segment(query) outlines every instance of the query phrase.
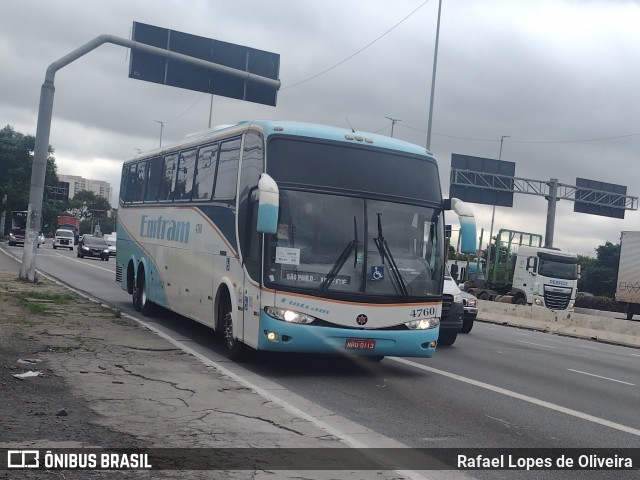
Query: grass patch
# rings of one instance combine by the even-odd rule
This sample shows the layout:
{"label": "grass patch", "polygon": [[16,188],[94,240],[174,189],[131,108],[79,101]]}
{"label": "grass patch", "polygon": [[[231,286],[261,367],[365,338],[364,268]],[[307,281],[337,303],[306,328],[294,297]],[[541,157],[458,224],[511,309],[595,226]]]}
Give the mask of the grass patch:
{"label": "grass patch", "polygon": [[18,292],[19,304],[28,309],[32,314],[41,315],[49,313],[47,306],[52,304],[55,305],[65,305],[71,302],[74,298],[72,295],[37,291],[32,291],[28,292]]}

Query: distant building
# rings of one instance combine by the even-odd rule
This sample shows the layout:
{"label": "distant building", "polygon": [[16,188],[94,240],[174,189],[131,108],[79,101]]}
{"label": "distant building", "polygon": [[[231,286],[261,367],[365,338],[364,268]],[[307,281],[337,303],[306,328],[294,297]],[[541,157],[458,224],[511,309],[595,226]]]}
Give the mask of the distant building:
{"label": "distant building", "polygon": [[79,176],[67,175],[62,175],[58,174],[58,178],[61,183],[63,182],[68,183],[68,198],[71,199],[79,192],[85,190],[94,192],[97,195],[106,199],[111,203],[112,190],[110,184],[106,181],[87,179]]}

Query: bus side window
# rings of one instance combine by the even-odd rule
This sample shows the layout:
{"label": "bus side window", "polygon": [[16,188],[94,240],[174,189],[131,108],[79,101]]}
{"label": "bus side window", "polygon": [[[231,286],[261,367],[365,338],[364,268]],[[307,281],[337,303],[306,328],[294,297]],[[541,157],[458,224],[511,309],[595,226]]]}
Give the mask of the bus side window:
{"label": "bus side window", "polygon": [[149,161],[148,165],[147,180],[145,199],[146,202],[157,202],[162,183],[162,179],[164,171],[163,157],[155,157]]}
{"label": "bus side window", "polygon": [[159,199],[160,200],[167,200],[172,201],[174,198],[175,182],[177,174],[177,166],[178,154],[172,154],[165,157],[164,172]]}
{"label": "bus side window", "polygon": [[130,203],[134,201],[135,195],[135,191],[136,187],[135,183],[137,176],[137,164],[131,164],[129,167],[127,176],[126,195],[125,202]]}
{"label": "bus side window", "polygon": [[235,198],[238,179],[238,173],[240,152],[241,138],[231,140],[221,143],[214,197],[216,199],[231,199]]}
{"label": "bus side window", "polygon": [[212,199],[215,175],[217,163],[218,149],[218,144],[206,146],[200,149],[198,153],[196,176],[194,183],[193,199],[208,200]]}
{"label": "bus side window", "polygon": [[144,191],[146,178],[147,166],[146,161],[142,161],[137,164],[137,173],[133,179],[132,179],[134,187],[133,188],[133,193],[132,202],[139,202],[143,201],[144,197]]}
{"label": "bus side window", "polygon": [[127,200],[128,180],[128,176],[130,168],[130,165],[124,165],[123,168],[122,172],[121,183],[122,187],[120,193],[120,198],[122,202],[126,202]]}
{"label": "bus side window", "polygon": [[175,199],[190,200],[192,195],[193,185],[196,163],[196,157],[197,151],[195,149],[180,153],[180,158],[177,176],[176,187],[176,192]]}

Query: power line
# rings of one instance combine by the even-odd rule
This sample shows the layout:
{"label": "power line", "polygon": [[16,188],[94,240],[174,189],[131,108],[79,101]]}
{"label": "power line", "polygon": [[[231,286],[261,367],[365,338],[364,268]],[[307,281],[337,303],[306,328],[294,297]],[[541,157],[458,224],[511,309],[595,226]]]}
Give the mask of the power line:
{"label": "power line", "polygon": [[332,66],[306,79],[290,85],[280,88],[280,91],[300,85],[316,78],[338,67],[359,54],[384,37],[404,22],[430,1],[431,0],[426,0],[409,14],[378,37],[354,53]]}
{"label": "power line", "polygon": [[[384,37],[413,15],[431,0],[426,0],[409,14],[378,37],[351,55],[334,65],[306,79],[296,83],[278,89],[281,91],[300,85],[318,77],[334,69],[350,60],[365,50]],[[202,99],[203,95],[199,95],[195,102],[183,112],[171,119],[164,122],[166,123],[170,123],[178,119],[183,116],[196,106],[195,105]]]}

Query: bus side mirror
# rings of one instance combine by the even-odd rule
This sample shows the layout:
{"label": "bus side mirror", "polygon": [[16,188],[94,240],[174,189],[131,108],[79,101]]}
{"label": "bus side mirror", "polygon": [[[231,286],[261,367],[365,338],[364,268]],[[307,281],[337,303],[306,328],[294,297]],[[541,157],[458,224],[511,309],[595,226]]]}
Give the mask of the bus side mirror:
{"label": "bus side mirror", "polygon": [[257,231],[260,233],[274,234],[277,232],[279,203],[279,190],[275,181],[268,174],[262,173],[258,183],[258,203],[257,226]]}
{"label": "bus side mirror", "polygon": [[458,215],[460,226],[460,251],[463,253],[476,253],[476,227],[475,218],[472,210],[468,204],[456,198],[445,200],[444,205],[445,210],[448,207]]}

